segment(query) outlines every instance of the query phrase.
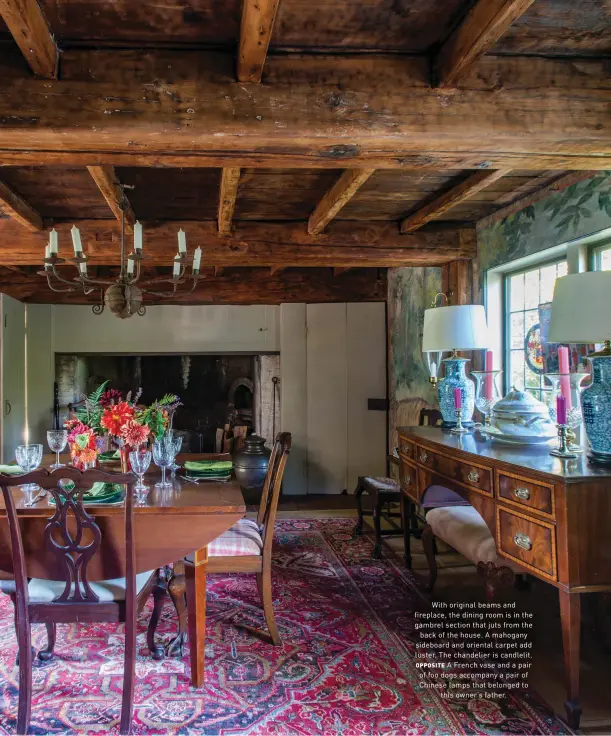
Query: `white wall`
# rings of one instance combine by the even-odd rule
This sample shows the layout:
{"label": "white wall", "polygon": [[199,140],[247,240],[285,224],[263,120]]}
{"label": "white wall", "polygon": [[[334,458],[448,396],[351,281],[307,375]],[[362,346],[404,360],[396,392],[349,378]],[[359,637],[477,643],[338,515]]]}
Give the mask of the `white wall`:
{"label": "white wall", "polygon": [[43,444],[46,450],[46,433],[52,426],[54,393],[53,389],[55,374],[55,366],[54,353],[52,347],[52,305],[26,304],[27,371],[27,418],[30,442]]}
{"label": "white wall", "polygon": [[61,353],[141,353],[254,352],[279,350],[279,306],[229,306],[225,305],[177,306],[151,306],[144,317],[134,316],[125,320],[119,319],[106,310],[102,315],[94,315],[88,306],[53,305],[53,351]]}

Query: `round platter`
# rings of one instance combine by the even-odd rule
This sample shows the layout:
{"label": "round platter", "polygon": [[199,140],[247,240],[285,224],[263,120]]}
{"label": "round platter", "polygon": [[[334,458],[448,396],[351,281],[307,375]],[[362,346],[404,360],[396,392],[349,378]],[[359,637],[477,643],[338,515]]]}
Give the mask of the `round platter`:
{"label": "round platter", "polygon": [[508,435],[503,433],[494,427],[482,427],[480,431],[486,436],[497,441],[509,444],[518,445],[537,445],[549,443],[555,439],[555,437],[530,435],[531,436],[522,436]]}

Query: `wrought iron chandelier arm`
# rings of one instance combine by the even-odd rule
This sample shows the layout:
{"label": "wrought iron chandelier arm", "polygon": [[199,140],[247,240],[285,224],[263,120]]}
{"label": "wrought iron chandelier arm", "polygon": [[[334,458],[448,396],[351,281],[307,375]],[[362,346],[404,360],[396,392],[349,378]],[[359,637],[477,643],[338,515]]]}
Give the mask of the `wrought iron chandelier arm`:
{"label": "wrought iron chandelier arm", "polygon": [[[51,271],[45,271],[44,273],[47,279],[48,286],[50,290],[56,293],[62,293],[73,292],[78,289],[74,286],[70,286],[67,288],[57,288],[53,286],[51,279]],[[67,284],[71,283],[60,278],[60,281]]]}

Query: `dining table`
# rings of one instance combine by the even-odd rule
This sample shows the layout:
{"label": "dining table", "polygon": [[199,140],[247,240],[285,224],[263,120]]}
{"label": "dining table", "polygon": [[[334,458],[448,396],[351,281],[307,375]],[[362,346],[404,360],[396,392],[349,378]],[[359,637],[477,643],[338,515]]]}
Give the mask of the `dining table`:
{"label": "dining table", "polygon": [[[205,623],[207,546],[245,515],[246,509],[240,486],[233,476],[227,481],[189,481],[180,469],[173,478],[167,475],[172,487],[162,489],[154,487],[160,472],[152,465],[144,480],[151,488],[146,498],[134,506],[134,517],[136,552],[136,573],[159,569],[173,569],[174,583],[171,578],[168,583],[174,598],[186,590],[187,610],[192,687],[201,688],[204,683]],[[125,538],[122,506],[89,503],[87,507],[102,532],[101,548],[88,565],[88,577],[91,581],[125,577]],[[57,572],[55,559],[41,554],[34,541],[42,539],[42,531],[53,511],[47,496],[30,507],[26,506],[27,497],[18,486],[12,489],[20,521],[28,576],[49,579],[63,579]],[[0,574],[6,578],[13,574],[11,548],[4,501],[0,497]],[[178,456],[176,461],[180,466],[186,460],[219,459],[218,455],[202,453],[186,453]],[[180,653],[185,636],[184,622],[179,622],[178,640]],[[120,472],[119,462],[100,465],[100,469]],[[55,460],[55,455],[44,455],[41,467],[48,468]],[[184,557],[193,555],[195,565],[189,566],[185,580]],[[71,458],[61,455],[60,461],[67,464]]]}

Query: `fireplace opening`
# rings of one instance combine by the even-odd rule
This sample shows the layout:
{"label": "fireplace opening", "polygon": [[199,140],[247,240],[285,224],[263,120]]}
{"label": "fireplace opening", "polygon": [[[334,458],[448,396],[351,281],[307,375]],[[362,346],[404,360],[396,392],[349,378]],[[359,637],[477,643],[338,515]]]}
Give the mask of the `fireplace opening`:
{"label": "fireplace opening", "polygon": [[125,394],[142,390],[141,403],[148,404],[168,393],[179,395],[183,405],[175,413],[173,427],[184,434],[183,449],[192,452],[215,452],[218,448],[218,429],[246,427],[246,434],[256,433],[266,438],[268,447],[279,430],[280,400],[278,381],[280,370],[280,356],[276,354],[253,355],[77,355],[57,354],[55,360],[56,406],[61,422],[68,416],[71,407],[93,391],[106,379],[111,387]]}

